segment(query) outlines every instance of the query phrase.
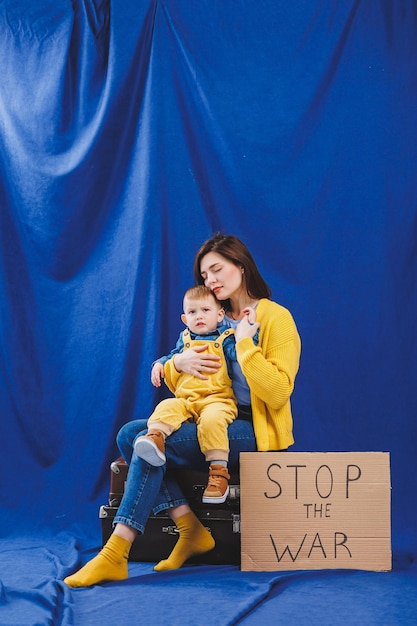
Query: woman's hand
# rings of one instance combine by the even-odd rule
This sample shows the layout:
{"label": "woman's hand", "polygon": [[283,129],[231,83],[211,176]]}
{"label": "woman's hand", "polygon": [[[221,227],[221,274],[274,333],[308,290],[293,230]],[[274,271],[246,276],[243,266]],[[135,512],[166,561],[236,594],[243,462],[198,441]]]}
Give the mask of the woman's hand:
{"label": "woman's hand", "polygon": [[252,337],[252,339],[261,325],[255,321],[256,317],[255,310],[251,307],[247,307],[243,310],[244,316],[237,326],[235,330],[235,337],[236,343],[241,339],[248,337]]}
{"label": "woman's hand", "polygon": [[214,373],[221,367],[220,356],[203,352],[207,349],[209,345],[205,344],[188,350],[176,355],[173,357],[175,369],[179,372],[183,372],[188,373],[202,380],[207,380],[209,375]]}
{"label": "woman's hand", "polygon": [[161,385],[161,381],[164,377],[164,368],[162,364],[158,362],[156,362],[153,366],[151,372],[151,381],[152,385],[156,387],[160,387]]}

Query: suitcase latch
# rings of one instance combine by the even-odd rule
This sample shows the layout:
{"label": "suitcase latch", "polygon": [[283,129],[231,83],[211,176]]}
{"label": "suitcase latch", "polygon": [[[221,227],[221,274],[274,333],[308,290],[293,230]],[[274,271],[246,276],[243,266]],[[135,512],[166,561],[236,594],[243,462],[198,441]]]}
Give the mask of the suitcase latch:
{"label": "suitcase latch", "polygon": [[177,527],[175,526],[163,526],[162,528],[162,532],[171,535],[177,535],[179,532]]}
{"label": "suitcase latch", "polygon": [[240,515],[238,514],[233,514],[232,517],[232,525],[233,533],[240,533]]}
{"label": "suitcase latch", "polygon": [[[163,526],[161,530],[163,531],[161,532],[171,535],[178,535],[179,533],[179,531],[177,527],[175,526]],[[211,533],[211,529],[210,528],[206,526],[205,528]]]}

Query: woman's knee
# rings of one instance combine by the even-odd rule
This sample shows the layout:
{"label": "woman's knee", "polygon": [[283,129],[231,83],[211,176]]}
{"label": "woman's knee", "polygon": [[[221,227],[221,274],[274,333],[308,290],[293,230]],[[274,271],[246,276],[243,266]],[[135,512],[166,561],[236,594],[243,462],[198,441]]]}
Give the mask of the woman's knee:
{"label": "woman's knee", "polygon": [[120,429],[116,436],[116,443],[121,453],[127,462],[130,458],[133,446],[133,443],[138,434],[145,430],[147,427],[147,420],[141,420],[134,420],[123,425]]}

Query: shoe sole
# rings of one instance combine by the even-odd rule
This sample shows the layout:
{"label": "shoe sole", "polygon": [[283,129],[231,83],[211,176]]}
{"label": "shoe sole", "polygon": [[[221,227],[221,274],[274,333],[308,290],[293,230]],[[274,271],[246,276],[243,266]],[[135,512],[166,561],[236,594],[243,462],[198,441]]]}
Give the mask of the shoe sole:
{"label": "shoe sole", "polygon": [[221,504],[225,502],[229,493],[229,487],[227,487],[227,489],[224,495],[219,497],[216,497],[202,496],[202,502],[206,504]]}
{"label": "shoe sole", "polygon": [[137,456],[149,463],[150,465],[158,467],[164,465],[166,462],[166,458],[152,441],[148,439],[143,439],[139,438],[134,445],[134,450]]}

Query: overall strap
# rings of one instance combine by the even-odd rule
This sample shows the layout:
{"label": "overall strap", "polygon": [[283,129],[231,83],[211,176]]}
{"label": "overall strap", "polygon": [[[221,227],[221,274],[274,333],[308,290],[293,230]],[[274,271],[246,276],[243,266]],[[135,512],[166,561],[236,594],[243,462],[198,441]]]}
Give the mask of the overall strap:
{"label": "overall strap", "polygon": [[223,331],[221,335],[215,340],[215,343],[220,344],[222,345],[226,338],[231,336],[235,334],[235,330],[232,328],[227,328],[227,329]]}
{"label": "overall strap", "polygon": [[[235,333],[234,329],[228,328],[223,331],[219,337],[215,339],[208,339],[207,342],[212,342],[216,348],[223,345],[224,340]],[[184,348],[184,350],[190,347],[192,341],[190,332],[188,328],[182,332],[182,337]],[[200,338],[196,341],[204,342],[204,338]]]}

